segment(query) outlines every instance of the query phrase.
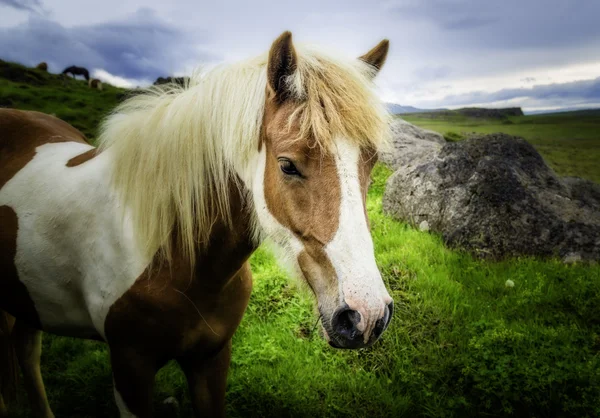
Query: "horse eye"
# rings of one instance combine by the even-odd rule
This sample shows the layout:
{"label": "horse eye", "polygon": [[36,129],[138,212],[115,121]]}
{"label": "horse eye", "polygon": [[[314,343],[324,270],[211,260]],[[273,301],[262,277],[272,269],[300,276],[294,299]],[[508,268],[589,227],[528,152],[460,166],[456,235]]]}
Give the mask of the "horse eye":
{"label": "horse eye", "polygon": [[293,163],[289,159],[285,158],[280,158],[278,159],[280,166],[280,168],[283,173],[287,175],[301,176],[300,172],[297,169]]}

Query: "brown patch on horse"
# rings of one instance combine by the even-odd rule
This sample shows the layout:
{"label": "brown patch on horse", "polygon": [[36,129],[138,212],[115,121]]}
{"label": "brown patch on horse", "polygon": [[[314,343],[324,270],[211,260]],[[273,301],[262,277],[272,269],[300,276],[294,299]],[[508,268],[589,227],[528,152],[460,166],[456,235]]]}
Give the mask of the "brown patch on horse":
{"label": "brown patch on horse", "polygon": [[33,159],[36,153],[35,149],[39,146],[49,143],[70,142],[77,142],[89,144],[85,138],[84,134],[67,123],[55,117],[40,112],[13,110],[15,109],[0,109],[0,189],[19,171],[29,162]]}
{"label": "brown patch on horse", "polygon": [[[280,223],[287,227],[303,240],[310,241],[323,245],[332,240],[339,225],[339,211],[341,200],[341,190],[334,156],[309,140],[295,140],[296,134],[294,125],[289,132],[287,125],[290,113],[294,111],[294,103],[289,103],[279,106],[272,103],[265,108],[264,135],[267,155],[264,180],[265,196],[268,208]],[[281,171],[278,160],[279,156],[289,158],[301,173],[302,178],[284,175]]]}
{"label": "brown patch on horse", "polygon": [[[250,295],[252,283],[248,259],[256,247],[251,238],[251,218],[236,184],[232,182],[230,187],[232,223],[229,227],[223,219],[216,222],[211,230],[210,241],[203,252],[198,254],[193,271],[180,250],[175,245],[172,263],[155,261],[111,307],[105,321],[105,335],[110,346],[113,363],[141,362],[139,367],[147,369],[159,368],[168,360],[192,355],[199,359],[212,357],[228,343],[240,322],[245,311]],[[146,416],[149,406],[146,398],[138,393],[132,382],[139,371],[125,369],[115,374],[115,385],[131,412],[139,416]],[[126,359],[122,359],[119,353],[124,353]],[[172,237],[173,244],[177,242],[176,237]]]}
{"label": "brown patch on horse", "polygon": [[85,152],[70,159],[66,164],[67,167],[75,167],[80,165],[92,159],[97,155],[98,155],[98,150],[96,147]]}
{"label": "brown patch on horse", "polygon": [[17,269],[15,263],[15,259],[17,246],[18,222],[17,216],[14,210],[8,206],[4,205],[0,207],[0,286],[2,290],[0,293],[0,307],[7,312],[21,320],[25,321],[32,326],[41,329],[41,323],[33,301],[30,296],[26,287],[19,279]]}
{"label": "brown patch on horse", "polygon": [[[280,105],[274,100],[267,99],[264,118],[262,140],[266,149],[266,164],[264,178],[264,190],[267,207],[274,217],[303,243],[305,249],[298,256],[298,263],[309,286],[316,295],[337,293],[333,290],[336,285],[336,272],[324,250],[325,245],[332,240],[339,227],[339,211],[341,203],[341,187],[334,156],[309,140],[297,140],[297,127],[288,126],[289,117],[296,107],[292,101]],[[299,178],[282,174],[278,160],[280,156],[290,158],[303,177]]]}

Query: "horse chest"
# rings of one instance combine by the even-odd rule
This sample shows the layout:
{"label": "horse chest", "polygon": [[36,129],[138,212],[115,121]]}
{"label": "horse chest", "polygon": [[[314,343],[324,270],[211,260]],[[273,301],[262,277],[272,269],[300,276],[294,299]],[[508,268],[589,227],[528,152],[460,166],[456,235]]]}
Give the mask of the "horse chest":
{"label": "horse chest", "polygon": [[111,345],[120,345],[134,347],[140,350],[150,350],[158,357],[172,358],[193,351],[203,355],[219,350],[232,336],[241,320],[249,299],[252,285],[249,267],[245,262],[240,269],[228,280],[225,286],[217,290],[181,279],[169,278],[171,282],[159,277],[140,277],[136,282],[110,309],[105,322],[106,338]]}

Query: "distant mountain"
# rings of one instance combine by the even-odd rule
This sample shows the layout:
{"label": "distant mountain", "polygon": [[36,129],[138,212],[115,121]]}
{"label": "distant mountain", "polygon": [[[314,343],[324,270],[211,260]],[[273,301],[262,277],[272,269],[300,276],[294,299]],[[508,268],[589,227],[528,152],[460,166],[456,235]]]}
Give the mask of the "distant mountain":
{"label": "distant mountain", "polygon": [[526,115],[549,114],[561,113],[572,112],[580,112],[599,111],[600,109],[600,108],[593,108],[585,109],[574,107],[570,107],[572,108],[564,108],[549,110],[526,111],[525,112]]}
{"label": "distant mountain", "polygon": [[393,114],[397,114],[418,113],[423,113],[434,112],[442,110],[447,110],[445,109],[422,109],[411,106],[406,106],[393,103],[386,103],[389,112]]}

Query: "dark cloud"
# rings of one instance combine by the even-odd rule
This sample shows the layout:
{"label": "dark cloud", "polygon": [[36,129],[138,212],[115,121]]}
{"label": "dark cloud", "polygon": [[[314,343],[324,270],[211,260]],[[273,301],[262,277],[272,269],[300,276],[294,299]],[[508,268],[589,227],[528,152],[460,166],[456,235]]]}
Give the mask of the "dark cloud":
{"label": "dark cloud", "polygon": [[461,32],[457,34],[462,44],[460,48],[477,46],[485,48],[510,48],[555,47],[559,45],[570,45],[600,40],[600,26],[597,21],[600,14],[600,1],[594,0],[505,0],[501,2],[496,1],[466,0],[422,0],[418,2],[402,3],[391,8],[398,17],[429,22],[436,26],[443,32]]}
{"label": "dark cloud", "polygon": [[20,10],[32,12],[40,14],[45,14],[47,13],[41,1],[42,0],[0,0],[0,6],[5,6]]}
{"label": "dark cloud", "polygon": [[10,28],[0,29],[0,58],[32,65],[42,61],[47,61],[53,71],[57,72],[70,65],[84,66],[90,69],[101,68],[112,74],[128,78],[152,80],[157,77],[170,74],[188,65],[215,60],[216,55],[200,52],[195,48],[200,39],[191,39],[190,35],[159,19],[151,9],[141,9],[127,20],[67,28],[51,20],[34,15],[24,24]]}
{"label": "dark cloud", "polygon": [[531,88],[522,88],[504,89],[494,92],[487,92],[479,91],[456,95],[449,95],[440,101],[447,106],[459,106],[477,103],[489,103],[507,101],[513,99],[520,98],[524,101],[539,103],[556,104],[583,105],[587,103],[591,104],[600,103],[600,77],[592,80],[586,80],[563,83],[558,83],[543,85],[536,85]]}

